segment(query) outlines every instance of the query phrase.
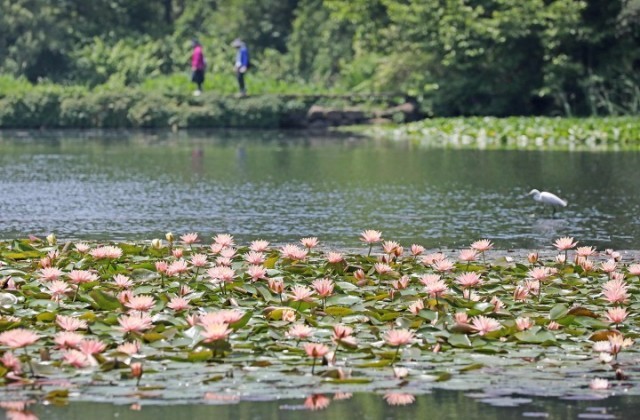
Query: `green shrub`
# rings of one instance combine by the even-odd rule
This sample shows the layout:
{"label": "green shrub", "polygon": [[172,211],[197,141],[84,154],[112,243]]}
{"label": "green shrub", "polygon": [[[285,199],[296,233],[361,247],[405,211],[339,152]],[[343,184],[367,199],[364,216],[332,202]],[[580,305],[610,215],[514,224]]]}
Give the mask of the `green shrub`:
{"label": "green shrub", "polygon": [[167,101],[160,95],[143,95],[132,105],[128,112],[128,119],[132,126],[138,128],[164,128],[169,127],[171,118],[177,113],[176,107],[171,103]]}

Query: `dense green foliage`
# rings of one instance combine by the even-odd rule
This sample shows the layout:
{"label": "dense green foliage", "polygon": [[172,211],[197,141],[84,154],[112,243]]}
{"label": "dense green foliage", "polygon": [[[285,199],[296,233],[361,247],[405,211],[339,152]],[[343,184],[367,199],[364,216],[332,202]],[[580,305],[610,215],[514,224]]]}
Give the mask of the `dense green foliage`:
{"label": "dense green foliage", "polygon": [[[96,90],[91,92],[79,87],[65,88],[58,85],[31,87],[26,81],[0,96],[0,128],[160,128],[236,127],[247,128],[273,128],[303,125],[305,113],[311,104],[306,100],[266,95],[239,99],[206,93],[199,97],[192,97],[187,87],[181,92],[166,89],[163,93],[153,92],[153,85],[132,89],[125,88]],[[294,115],[300,115],[300,121],[290,121]],[[9,84],[0,79],[0,86]]]}
{"label": "dense green foliage", "polygon": [[506,0],[99,0],[0,0],[0,72],[31,81],[93,87],[105,85],[107,90],[148,83],[170,89],[162,80],[181,80],[179,87],[186,90],[191,38],[197,37],[202,41],[209,65],[208,78],[221,78],[214,88],[222,94],[235,89],[232,71],[234,51],[229,42],[241,36],[251,49],[253,67],[249,79],[267,80],[271,93],[298,88],[309,91],[401,92],[416,96],[426,111],[438,115],[495,115],[534,114],[561,115],[603,115],[638,114],[640,107],[640,0],[532,0],[521,2]]}
{"label": "dense green foliage", "polygon": [[400,126],[385,126],[355,129],[375,136],[379,135],[413,139],[429,144],[445,145],[461,147],[484,147],[501,148],[512,146],[522,149],[528,146],[534,148],[554,146],[565,148],[570,145],[575,146],[583,145],[594,146],[600,144],[617,145],[636,144],[640,138],[640,121],[634,117],[561,118],[541,117],[512,117],[506,118],[484,117],[474,117],[472,118],[436,118],[411,123]]}

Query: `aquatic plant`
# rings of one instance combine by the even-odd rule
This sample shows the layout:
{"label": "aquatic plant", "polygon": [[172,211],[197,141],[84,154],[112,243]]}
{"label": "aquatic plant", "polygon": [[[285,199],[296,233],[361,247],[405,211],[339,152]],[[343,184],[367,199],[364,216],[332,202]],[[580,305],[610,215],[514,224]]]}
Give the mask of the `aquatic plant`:
{"label": "aquatic plant", "polygon": [[[65,242],[53,237],[46,240],[35,238],[0,242],[0,378],[32,398],[59,391],[61,377],[77,399],[135,401],[141,396],[166,400],[178,397],[183,378],[188,377],[193,398],[202,400],[224,389],[242,387],[244,393],[268,399],[298,393],[321,395],[326,392],[376,391],[388,395],[389,404],[411,403],[413,396],[435,387],[474,389],[518,387],[527,392],[561,396],[616,391],[639,392],[634,374],[640,266],[635,254],[577,246],[573,238],[560,238],[546,250],[513,256],[494,249],[490,240],[477,241],[464,251],[426,251],[423,246],[384,240],[379,231],[367,230],[362,233],[363,251],[350,253],[321,250],[318,238],[304,238],[301,243],[273,246],[262,240],[239,246],[231,235],[219,234],[209,243],[195,232],[159,240],[134,243]],[[324,400],[315,398],[309,404],[315,408],[325,405]]]}

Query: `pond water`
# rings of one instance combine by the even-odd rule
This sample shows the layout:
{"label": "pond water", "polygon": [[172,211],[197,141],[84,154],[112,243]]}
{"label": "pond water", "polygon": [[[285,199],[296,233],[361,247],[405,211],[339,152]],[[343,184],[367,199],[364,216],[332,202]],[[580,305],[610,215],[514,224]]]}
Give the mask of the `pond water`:
{"label": "pond water", "polygon": [[[428,247],[461,247],[483,236],[492,239],[499,248],[545,248],[557,236],[572,235],[585,244],[622,249],[640,248],[640,154],[636,152],[473,150],[415,146],[408,142],[284,133],[226,132],[185,134],[56,134],[2,134],[0,140],[0,238],[24,237],[28,234],[44,235],[54,231],[61,238],[151,239],[171,230],[180,234],[194,231],[203,236],[229,232],[242,241],[263,238],[276,243],[295,241],[304,236],[319,236],[325,245],[336,247],[357,247],[359,231],[374,228],[402,244],[419,243]],[[553,191],[569,201],[569,206],[553,217],[525,194],[532,188]]]}
{"label": "pond water", "polygon": [[[231,232],[241,244],[260,237],[276,243],[293,242],[304,236],[319,236],[326,247],[359,248],[358,236],[363,229],[377,229],[406,246],[415,242],[430,247],[464,247],[477,238],[491,238],[499,248],[545,248],[558,236],[572,235],[585,244],[622,249],[640,249],[640,153],[633,151],[555,151],[455,149],[442,147],[420,147],[410,142],[378,140],[341,136],[313,136],[306,133],[203,132],[186,134],[76,133],[0,134],[0,238],[24,237],[29,234],[44,235],[54,231],[62,239],[148,240],[172,230],[177,233],[198,232],[202,237]],[[303,416],[339,418],[426,418],[437,412],[437,418],[628,418],[640,408],[638,396],[619,396],[617,390],[605,393],[584,389],[578,400],[474,392],[432,389],[404,406],[392,406],[379,394],[361,393],[342,401],[329,394],[311,402],[330,401],[326,409],[302,413],[306,400],[251,401],[254,395],[229,399],[205,396],[194,402],[182,394],[170,401],[131,397],[140,404],[140,412],[126,404],[116,405],[84,399],[59,408],[51,404],[35,404],[30,408],[39,418],[62,419],[88,418],[299,418]],[[532,199],[523,197],[532,187],[554,191],[571,203],[554,217],[543,213]],[[3,402],[11,398],[11,389],[4,390]]]}
{"label": "pond water", "polygon": [[[143,419],[176,418],[202,419],[206,418],[271,419],[327,418],[352,419],[433,418],[435,412],[438,419],[476,419],[480,420],[524,418],[570,419],[581,418],[600,419],[631,418],[640,407],[640,402],[637,398],[622,396],[612,397],[605,400],[581,400],[577,401],[519,396],[497,400],[491,406],[473,394],[456,391],[435,390],[429,394],[415,396],[415,400],[404,400],[397,398],[397,402],[403,402],[407,405],[390,405],[392,399],[374,394],[359,394],[315,395],[305,399],[286,399],[275,401],[241,401],[193,405],[161,405],[142,402],[137,405],[116,405],[101,403],[75,403],[61,407],[37,405],[29,408],[38,418],[51,420],[100,419]],[[317,408],[311,409],[312,403]]]}

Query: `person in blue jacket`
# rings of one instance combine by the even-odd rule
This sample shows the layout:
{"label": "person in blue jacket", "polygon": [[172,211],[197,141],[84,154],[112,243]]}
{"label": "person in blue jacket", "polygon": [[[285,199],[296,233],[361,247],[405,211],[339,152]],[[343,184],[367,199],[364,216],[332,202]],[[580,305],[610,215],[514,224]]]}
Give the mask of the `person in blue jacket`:
{"label": "person in blue jacket", "polygon": [[233,40],[232,46],[236,48],[237,52],[236,51],[235,69],[239,87],[241,96],[245,96],[246,94],[245,82],[244,78],[245,74],[250,67],[250,62],[249,53],[247,48],[244,42],[240,39]]}

